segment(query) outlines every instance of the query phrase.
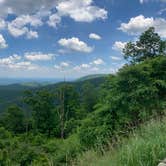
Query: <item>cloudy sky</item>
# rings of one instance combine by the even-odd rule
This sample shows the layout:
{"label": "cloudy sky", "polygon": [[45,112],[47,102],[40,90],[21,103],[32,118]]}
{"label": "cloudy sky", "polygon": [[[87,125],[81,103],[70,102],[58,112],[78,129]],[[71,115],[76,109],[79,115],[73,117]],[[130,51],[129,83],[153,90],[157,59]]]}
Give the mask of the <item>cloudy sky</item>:
{"label": "cloudy sky", "polygon": [[121,52],[126,42],[136,40],[139,34],[144,31],[149,27],[154,26],[162,38],[166,38],[166,0],[82,0],[0,0],[0,77],[62,77],[65,75],[68,77],[78,77],[89,74],[102,73],[113,73],[123,66],[125,62]]}

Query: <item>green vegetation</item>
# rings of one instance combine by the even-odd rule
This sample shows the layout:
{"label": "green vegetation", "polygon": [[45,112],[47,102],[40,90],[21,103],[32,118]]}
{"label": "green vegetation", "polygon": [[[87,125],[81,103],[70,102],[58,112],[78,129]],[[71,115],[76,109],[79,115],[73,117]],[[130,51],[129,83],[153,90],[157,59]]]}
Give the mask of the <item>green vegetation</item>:
{"label": "green vegetation", "polygon": [[[160,37],[155,33],[152,27],[140,36],[139,40],[133,45],[132,49],[127,46],[124,50],[125,56],[131,63],[127,64],[114,75],[110,75],[91,79],[87,79],[83,81],[70,83],[66,82],[34,89],[26,90],[20,99],[20,103],[9,107],[0,117],[0,125],[1,129],[0,140],[0,165],[5,165],[13,166],[17,165],[26,166],[32,165],[36,166],[63,165],[73,165],[73,160],[83,153],[88,153],[86,149],[90,149],[96,153],[103,154],[113,146],[118,149],[114,154],[115,160],[111,158],[105,159],[105,162],[116,161],[115,165],[124,165],[128,166],[141,164],[154,166],[161,157],[164,157],[164,150],[162,150],[165,146],[163,142],[165,135],[160,133],[165,132],[165,127],[160,128],[160,124],[155,126],[151,125],[145,129],[143,128],[136,136],[119,142],[118,140],[122,138],[129,138],[134,129],[139,128],[140,125],[151,119],[159,118],[160,119],[165,115],[166,103],[166,42],[160,39]],[[157,130],[161,136],[158,143],[153,145],[157,137]],[[161,153],[157,156],[155,149],[158,153],[161,148]],[[154,141],[146,137],[154,137]],[[129,56],[128,52],[131,52],[131,56]],[[161,126],[165,126],[163,122]],[[144,154],[141,150],[145,150]],[[95,153],[91,153],[96,157]],[[144,163],[140,163],[143,159]],[[128,140],[129,142],[122,143]],[[138,139],[138,142],[134,141]]]}
{"label": "green vegetation", "polygon": [[95,151],[88,151],[81,156],[79,156],[79,159],[75,165],[84,166],[141,166],[157,166],[159,162],[165,158],[166,152],[166,120],[165,117],[162,121],[158,120],[153,120],[145,124],[135,131],[134,131],[126,138],[120,138],[115,142],[114,147],[111,145],[109,146],[109,150],[104,152],[104,156]]}

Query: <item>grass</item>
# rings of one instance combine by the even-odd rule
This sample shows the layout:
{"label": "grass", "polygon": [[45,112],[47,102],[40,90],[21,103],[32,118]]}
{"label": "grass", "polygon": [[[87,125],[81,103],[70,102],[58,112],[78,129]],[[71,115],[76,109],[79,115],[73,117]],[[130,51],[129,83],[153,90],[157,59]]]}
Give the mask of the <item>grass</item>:
{"label": "grass", "polygon": [[81,156],[79,158],[75,165],[84,166],[157,166],[159,162],[165,158],[166,158],[166,119],[165,117],[162,121],[158,120],[153,120],[141,126],[138,130],[133,133],[127,138],[122,138],[122,140],[118,142],[118,144],[116,148],[114,147],[113,149],[110,145],[110,150],[106,152],[103,156],[100,156],[97,152],[93,151],[90,151],[86,152]]}

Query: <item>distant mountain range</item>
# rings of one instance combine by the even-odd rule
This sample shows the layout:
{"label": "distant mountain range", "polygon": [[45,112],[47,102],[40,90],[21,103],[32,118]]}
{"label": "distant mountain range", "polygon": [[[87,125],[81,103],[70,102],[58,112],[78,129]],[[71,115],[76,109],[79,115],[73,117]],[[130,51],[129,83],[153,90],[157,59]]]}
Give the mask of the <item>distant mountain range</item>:
{"label": "distant mountain range", "polygon": [[[12,82],[8,80],[4,81],[3,82],[4,83],[8,83],[5,85],[0,85],[0,112],[3,112],[9,105],[14,104],[21,104],[21,99],[24,94],[24,91],[27,90],[34,90],[45,89],[54,91],[59,86],[64,82],[62,79],[58,81],[58,79],[57,78],[57,82],[50,82],[45,79],[46,82],[26,82],[26,80],[29,81],[29,79],[25,79],[20,82],[12,84]],[[81,88],[84,84],[88,82],[92,83],[95,87],[97,87],[103,83],[108,75],[104,74],[98,74],[94,75],[90,75],[74,80],[71,79],[71,81],[66,81],[67,85],[68,84],[74,85],[77,90],[81,89]],[[0,82],[2,83],[2,81]]]}
{"label": "distant mountain range", "polygon": [[83,81],[96,78],[107,77],[109,75],[107,74],[96,74],[92,75],[88,75],[80,78],[75,81]]}
{"label": "distant mountain range", "polygon": [[[0,85],[7,85],[16,84],[20,84],[28,86],[33,86],[33,85],[35,86],[41,84],[39,85],[44,85],[53,84],[64,80],[61,78],[0,78]],[[70,81],[74,79],[68,79]]]}

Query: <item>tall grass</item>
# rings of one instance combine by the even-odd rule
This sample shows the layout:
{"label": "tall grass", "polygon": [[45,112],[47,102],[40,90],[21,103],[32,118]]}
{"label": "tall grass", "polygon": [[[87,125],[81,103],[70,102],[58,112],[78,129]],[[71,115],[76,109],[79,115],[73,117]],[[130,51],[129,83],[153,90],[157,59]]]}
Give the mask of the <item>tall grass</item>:
{"label": "tall grass", "polygon": [[102,156],[100,156],[97,152],[93,151],[89,151],[80,156],[79,159],[75,165],[84,166],[155,166],[162,160],[166,157],[166,118],[161,121],[159,120],[153,120],[142,126],[136,131],[129,136],[129,138],[123,138],[118,144],[116,148],[112,148]]}

